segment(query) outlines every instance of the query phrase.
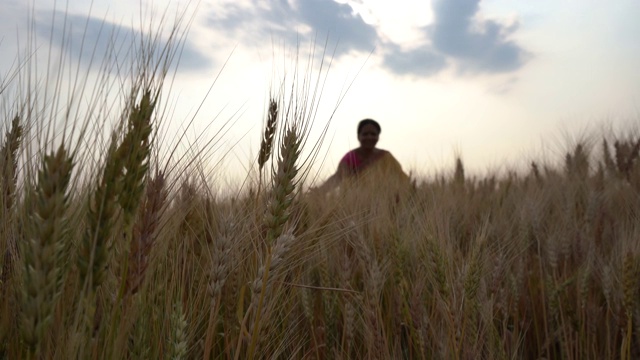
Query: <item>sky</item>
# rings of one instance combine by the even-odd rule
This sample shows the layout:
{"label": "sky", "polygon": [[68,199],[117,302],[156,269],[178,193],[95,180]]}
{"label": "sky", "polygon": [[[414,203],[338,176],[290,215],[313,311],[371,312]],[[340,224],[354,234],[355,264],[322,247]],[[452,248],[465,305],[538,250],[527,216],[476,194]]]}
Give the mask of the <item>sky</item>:
{"label": "sky", "polygon": [[[259,147],[269,93],[277,90],[282,78],[291,79],[296,70],[320,80],[323,86],[308,141],[320,138],[323,127],[328,126],[318,159],[312,166],[322,179],[334,171],[343,153],[358,146],[355,126],[363,118],[375,118],[383,127],[378,146],[392,152],[406,171],[423,175],[452,170],[455,156],[461,156],[469,172],[491,172],[529,163],[540,158],[560,159],[573,139],[599,133],[604,127],[630,131],[640,121],[640,2],[636,0],[548,0],[526,1],[502,0],[272,0],[202,0],[198,3],[161,0],[122,1],[40,0],[30,3],[20,0],[3,0],[0,6],[0,48],[5,55],[0,60],[0,76],[5,76],[32,33],[39,51],[63,51],[87,69],[93,48],[80,45],[83,38],[101,54],[109,47],[109,34],[117,33],[120,43],[132,42],[129,30],[146,31],[150,20],[156,25],[163,14],[169,21],[185,10],[189,26],[167,101],[173,108],[166,127],[170,133],[186,133],[191,138],[217,136],[214,158],[224,159],[217,169],[222,179],[248,173]],[[304,71],[312,58],[312,72]],[[60,25],[66,13],[67,27]]]}

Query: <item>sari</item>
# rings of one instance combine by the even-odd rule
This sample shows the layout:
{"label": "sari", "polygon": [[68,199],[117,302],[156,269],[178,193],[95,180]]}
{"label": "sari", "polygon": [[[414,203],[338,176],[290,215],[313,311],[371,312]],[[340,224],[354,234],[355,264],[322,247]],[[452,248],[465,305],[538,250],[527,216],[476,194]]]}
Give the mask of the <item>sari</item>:
{"label": "sari", "polygon": [[[341,177],[343,184],[352,187],[354,186],[361,189],[382,190],[395,190],[397,192],[405,189],[410,186],[410,180],[409,176],[405,174],[399,162],[393,156],[390,152],[381,149],[378,154],[366,160],[359,157],[356,151],[352,150],[345,155],[340,161]],[[349,185],[343,183],[345,182],[349,183]]]}
{"label": "sari", "polygon": [[385,150],[379,150],[378,154],[371,158],[364,160],[357,154],[356,150],[351,150],[340,160],[340,167],[343,173],[343,177],[348,176],[363,177],[369,174],[392,176],[397,180],[409,180],[409,178],[403,171],[401,166],[391,153]]}

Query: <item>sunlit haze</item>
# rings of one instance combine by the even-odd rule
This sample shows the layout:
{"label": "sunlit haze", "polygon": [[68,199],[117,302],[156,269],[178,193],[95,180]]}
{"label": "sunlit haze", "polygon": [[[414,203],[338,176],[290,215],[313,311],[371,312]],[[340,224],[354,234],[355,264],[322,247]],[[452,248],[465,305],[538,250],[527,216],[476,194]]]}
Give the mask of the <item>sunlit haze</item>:
{"label": "sunlit haze", "polygon": [[[567,137],[595,132],[603,126],[629,130],[640,118],[640,40],[640,2],[636,0],[594,1],[556,1],[459,0],[417,1],[356,0],[352,1],[308,0],[254,1],[244,0],[204,1],[190,4],[193,16],[169,99],[175,110],[168,120],[173,132],[183,131],[219,73],[218,79],[188,133],[191,138],[201,133],[213,135],[230,118],[233,123],[218,145],[223,162],[218,169],[226,180],[247,172],[258,151],[269,92],[284,74],[293,74],[296,46],[301,49],[300,69],[304,72],[309,46],[316,39],[315,59],[319,64],[323,50],[327,78],[311,135],[313,141],[333,115],[316,168],[324,178],[334,171],[343,153],[357,146],[356,125],[362,118],[373,118],[382,124],[379,146],[392,152],[406,170],[425,175],[453,168],[455,154],[461,155],[468,170],[481,172],[520,164],[547,155],[557,156],[563,145],[570,145]],[[67,33],[73,35],[65,50],[78,54],[82,33],[92,45],[108,40],[108,34],[117,27],[140,28],[169,9],[165,23],[170,23],[187,2],[149,1],[97,1],[91,9],[88,1],[72,0],[68,2],[40,1],[3,0],[0,4],[0,76],[4,77],[22,52],[33,28],[39,52],[47,53],[49,45],[60,50],[63,30],[60,22],[52,27],[52,17],[68,14]]]}

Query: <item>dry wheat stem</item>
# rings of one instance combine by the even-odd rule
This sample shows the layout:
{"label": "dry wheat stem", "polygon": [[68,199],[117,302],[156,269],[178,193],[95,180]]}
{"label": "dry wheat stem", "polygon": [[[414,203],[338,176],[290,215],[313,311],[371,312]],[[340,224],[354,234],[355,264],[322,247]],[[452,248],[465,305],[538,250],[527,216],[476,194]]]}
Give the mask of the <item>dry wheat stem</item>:
{"label": "dry wheat stem", "polygon": [[20,117],[16,116],[12,122],[11,129],[6,133],[3,146],[0,149],[0,169],[1,173],[0,182],[2,186],[0,189],[2,198],[2,209],[3,213],[8,213],[12,206],[17,178],[18,156],[18,152],[22,142],[23,136],[23,127],[20,121]]}
{"label": "dry wheat stem", "polygon": [[269,251],[265,264],[260,267],[251,287],[252,292],[250,309],[253,311],[254,317],[252,324],[249,328],[251,333],[250,346],[247,353],[249,358],[253,358],[253,354],[255,350],[258,335],[262,324],[263,318],[267,315],[264,311],[264,302],[270,295],[271,287],[281,268],[284,257],[293,242],[296,238],[291,234],[283,234],[277,238],[273,246]]}
{"label": "dry wheat stem", "polygon": [[145,273],[149,264],[149,257],[156,240],[161,213],[167,199],[164,174],[161,172],[156,172],[155,176],[150,180],[147,186],[145,198],[142,203],[138,221],[134,224],[129,256],[129,273],[126,280],[127,284],[126,293],[133,294],[137,292],[145,277]]}
{"label": "dry wheat stem", "polygon": [[259,169],[261,171],[266,163],[269,159],[271,155],[273,142],[276,132],[277,128],[278,110],[278,103],[274,98],[270,98],[269,104],[267,121],[260,149],[258,161]]}

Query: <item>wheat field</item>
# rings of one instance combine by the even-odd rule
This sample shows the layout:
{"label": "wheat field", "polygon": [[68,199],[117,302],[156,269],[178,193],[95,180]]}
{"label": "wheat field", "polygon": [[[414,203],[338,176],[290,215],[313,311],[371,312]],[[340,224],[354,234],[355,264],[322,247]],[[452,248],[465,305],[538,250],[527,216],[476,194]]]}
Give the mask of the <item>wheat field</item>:
{"label": "wheat field", "polygon": [[[160,98],[169,90],[164,82],[180,41],[155,44],[150,39],[139,48],[138,62],[118,78],[129,88],[111,95],[112,80],[102,76],[81,100],[41,89],[27,65],[4,77],[0,85],[4,114],[0,148],[0,359],[557,359],[628,359],[640,357],[640,218],[640,133],[625,133],[597,137],[597,141],[578,142],[561,160],[532,162],[528,171],[470,178],[459,158],[452,173],[414,180],[411,186],[400,187],[379,178],[373,185],[347,184],[327,195],[307,192],[314,158],[302,155],[315,144],[308,141],[310,106],[294,106],[314,99],[308,92],[293,92],[292,97],[272,96],[267,107],[259,153],[243,190],[224,197],[216,193],[204,175],[202,149],[191,156],[160,156],[162,122],[172,121]],[[113,128],[95,127],[96,122],[107,119]],[[99,69],[110,69],[111,60],[104,60]],[[20,90],[9,91],[16,82]]]}

